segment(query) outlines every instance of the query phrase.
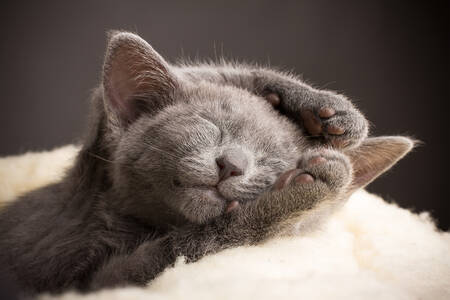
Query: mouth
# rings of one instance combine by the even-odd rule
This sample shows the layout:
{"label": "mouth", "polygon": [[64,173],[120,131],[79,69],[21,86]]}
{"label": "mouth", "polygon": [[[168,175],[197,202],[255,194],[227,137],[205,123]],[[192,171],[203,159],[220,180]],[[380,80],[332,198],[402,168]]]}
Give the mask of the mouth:
{"label": "mouth", "polygon": [[212,198],[217,201],[218,200],[222,201],[226,203],[225,211],[225,215],[226,214],[230,213],[240,207],[240,202],[237,200],[232,199],[228,199],[220,192],[216,184],[216,186],[209,186],[208,185],[207,190]]}
{"label": "mouth", "polygon": [[173,180],[174,187],[179,188],[187,189],[203,190],[203,194],[209,198],[214,202],[219,203],[225,203],[224,215],[233,212],[241,206],[241,201],[238,199],[230,199],[225,196],[220,192],[218,188],[218,184],[214,185],[200,185],[187,187],[182,185],[177,179]]}

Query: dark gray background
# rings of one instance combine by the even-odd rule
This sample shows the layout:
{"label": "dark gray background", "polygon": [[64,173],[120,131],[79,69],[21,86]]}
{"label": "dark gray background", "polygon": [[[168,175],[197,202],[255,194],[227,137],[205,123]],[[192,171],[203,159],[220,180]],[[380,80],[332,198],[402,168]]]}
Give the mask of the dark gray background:
{"label": "dark gray background", "polygon": [[214,57],[215,53],[238,59],[270,64],[293,70],[315,85],[344,93],[354,100],[372,122],[373,135],[406,134],[421,139],[425,143],[387,174],[372,184],[368,189],[415,211],[429,210],[438,220],[441,228],[447,229],[450,223],[449,190],[449,87],[449,12],[448,1],[379,1],[301,1],[296,2],[270,1],[175,1],[56,1],[2,1],[0,8],[0,89],[0,155],[16,154],[29,150],[47,149],[76,141],[83,131],[87,110],[87,101],[91,88],[98,83],[105,44],[105,31],[109,29],[126,29],[136,31],[146,39],[165,57],[172,61],[184,54],[189,57]]}

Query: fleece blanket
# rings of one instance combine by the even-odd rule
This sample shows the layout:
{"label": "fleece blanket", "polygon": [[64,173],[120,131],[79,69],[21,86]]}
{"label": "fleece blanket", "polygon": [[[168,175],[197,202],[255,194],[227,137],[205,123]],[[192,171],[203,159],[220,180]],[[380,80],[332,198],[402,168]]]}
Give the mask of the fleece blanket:
{"label": "fleece blanket", "polygon": [[[428,213],[424,212],[417,214],[399,207],[361,189],[354,194],[344,206],[315,231],[295,236],[274,238],[260,245],[239,247],[208,256],[193,264],[185,264],[181,256],[175,266],[167,269],[145,288],[131,287],[107,290],[85,295],[69,292],[60,296],[40,295],[40,299],[135,299],[355,299],[450,299],[450,233],[438,231]],[[78,149],[74,146],[66,146],[52,151],[0,158],[0,205],[13,200],[20,194],[60,179],[65,169],[70,166]]]}

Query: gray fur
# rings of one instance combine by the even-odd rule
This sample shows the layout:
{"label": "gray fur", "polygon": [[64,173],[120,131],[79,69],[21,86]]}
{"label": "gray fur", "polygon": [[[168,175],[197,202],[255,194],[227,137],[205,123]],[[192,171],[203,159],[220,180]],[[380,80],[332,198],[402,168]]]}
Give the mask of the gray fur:
{"label": "gray fur", "polygon": [[[331,92],[316,90],[292,76],[264,68],[222,63],[218,64],[173,66],[164,61],[145,41],[130,33],[112,32],[104,64],[103,82],[93,95],[91,124],[82,149],[73,168],[61,182],[40,189],[22,197],[0,212],[0,268],[27,293],[51,292],[56,293],[69,289],[88,290],[129,284],[144,285],[182,255],[192,262],[207,254],[238,245],[257,243],[278,232],[292,217],[314,212],[318,204],[326,201],[343,202],[351,191],[368,183],[411,149],[411,143],[408,139],[391,138],[391,147],[385,147],[384,139],[363,141],[367,134],[367,121],[347,99]],[[323,121],[323,127],[333,123],[347,129],[343,136],[308,136],[299,114],[303,108],[316,111],[324,106],[333,108],[340,113]],[[244,154],[243,174],[220,181],[216,159],[228,151]],[[280,176],[293,168],[314,177],[314,183],[302,184],[292,178],[280,191],[271,188]],[[268,91],[278,93],[282,100],[278,111],[262,98]],[[341,151],[328,149],[334,139],[345,139],[347,147]],[[352,164],[357,158],[372,154],[374,164]],[[239,202],[238,208],[226,214],[227,207],[233,199]],[[326,161],[317,165],[311,163],[318,155]],[[364,180],[355,181],[353,173]],[[385,159],[377,159],[379,151]]]}

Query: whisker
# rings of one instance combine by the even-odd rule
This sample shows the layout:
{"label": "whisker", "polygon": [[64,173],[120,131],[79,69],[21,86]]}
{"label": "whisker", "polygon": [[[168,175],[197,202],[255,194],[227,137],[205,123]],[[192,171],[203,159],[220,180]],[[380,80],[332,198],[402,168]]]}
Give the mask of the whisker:
{"label": "whisker", "polygon": [[88,152],[89,155],[96,158],[109,163],[113,164],[117,163],[116,162],[109,160],[98,155],[91,152]]}
{"label": "whisker", "polygon": [[152,145],[145,141],[144,142],[145,146],[151,148],[151,149],[168,156],[170,156],[175,159],[180,159],[181,157],[174,154],[158,148],[156,146]]}

